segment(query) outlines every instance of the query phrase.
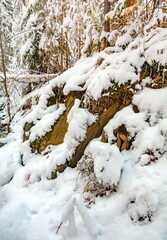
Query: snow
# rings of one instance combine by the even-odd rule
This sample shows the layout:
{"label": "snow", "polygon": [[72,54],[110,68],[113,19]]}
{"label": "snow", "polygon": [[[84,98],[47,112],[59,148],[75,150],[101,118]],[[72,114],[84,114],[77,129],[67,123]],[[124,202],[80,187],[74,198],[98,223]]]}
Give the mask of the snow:
{"label": "snow", "polygon": [[145,224],[149,222],[154,215],[157,210],[158,206],[158,200],[156,194],[152,193],[149,189],[143,189],[141,188],[139,192],[136,193],[135,199],[132,199],[131,202],[128,207],[128,214],[134,222],[138,222],[138,220],[139,218],[144,216],[144,219],[141,224]]}
{"label": "snow", "polygon": [[[59,107],[55,106],[51,106],[45,111],[43,111],[44,115],[40,120],[37,120],[35,126],[32,127],[30,131],[29,139],[33,142],[36,138],[44,136],[46,133],[47,132],[51,130],[51,128],[58,118],[62,115],[66,108],[65,108],[64,104],[60,104],[60,106]],[[39,117],[39,113],[37,113],[38,119]]]}
{"label": "snow", "polygon": [[[113,85],[112,80],[118,81],[118,84],[122,84],[130,80],[132,83],[138,80],[139,76],[136,73],[135,67],[140,68],[145,60],[141,58],[139,53],[136,54],[131,51],[127,50],[127,52],[123,53],[114,53],[110,55],[103,52],[94,56],[90,58],[82,59],[75,64],[75,66],[70,69],[62,74],[61,76],[56,78],[55,81],[53,78],[52,83],[53,85],[64,86],[63,91],[66,96],[70,91],[82,91],[86,90],[87,94],[95,99],[101,98],[102,90],[107,89]],[[105,58],[103,62],[100,66],[96,66],[99,57]],[[81,66],[86,65],[86,70]],[[75,72],[75,76],[72,75],[72,73]],[[124,73],[126,70],[126,76]],[[111,50],[112,52],[112,47]],[[133,67],[132,65],[133,62]]]}
{"label": "snow", "polygon": [[[94,239],[91,234],[96,234],[96,239],[108,240],[113,238],[117,240],[121,239],[125,236],[128,240],[141,239],[141,237],[145,240],[153,240],[166,239],[166,213],[167,209],[166,204],[167,193],[166,184],[166,173],[167,167],[165,157],[161,158],[158,163],[150,166],[143,167],[136,165],[134,166],[130,159],[130,153],[126,153],[123,157],[125,159],[124,168],[117,191],[118,192],[103,198],[98,197],[95,204],[90,208],[86,208],[83,202],[82,196],[80,194],[81,189],[79,181],[76,187],[77,172],[76,169],[67,169],[55,180],[42,179],[41,181],[30,182],[26,184],[27,180],[22,178],[27,172],[28,165],[19,168],[14,174],[13,180],[1,188],[0,201],[0,218],[1,222],[0,229],[0,235],[1,239],[36,239],[41,240],[45,238],[50,240],[55,239],[62,239],[63,236],[66,239]],[[75,231],[67,226],[65,219],[71,219],[68,210],[73,211],[75,222]],[[152,222],[149,222],[147,218],[143,222],[137,223],[138,216],[145,216],[148,212],[152,214]],[[2,148],[1,151],[1,158],[3,152],[7,153],[3,159],[10,161],[12,160],[9,152]],[[4,148],[10,148],[14,152],[15,146],[8,145]],[[74,199],[77,199],[77,206],[72,204]],[[58,227],[63,220],[63,224],[56,234]]]}
{"label": "snow", "polygon": [[32,51],[33,45],[32,44],[32,40],[30,39],[28,39],[25,44],[21,47],[20,51],[20,55],[22,56],[26,55],[26,54],[29,50]]}
{"label": "snow", "polygon": [[145,40],[144,46],[146,50],[145,52],[145,56],[147,60],[148,63],[150,64],[154,61],[160,64],[165,65],[167,61],[167,43],[166,39],[167,35],[167,29],[163,28],[158,28],[154,30],[153,30]]}
{"label": "snow", "polygon": [[[140,113],[134,113],[132,106],[127,107],[116,114],[114,118],[110,121],[105,130],[112,140],[112,129],[123,123],[127,126],[128,131],[133,135],[138,134],[140,140],[134,144],[134,149],[120,153],[117,147],[108,143],[101,143],[100,139],[92,141],[86,149],[93,154],[95,166],[95,173],[100,182],[103,181],[107,186],[111,184],[118,184],[116,192],[102,198],[97,196],[94,204],[87,209],[82,195],[82,184],[76,169],[67,168],[64,173],[59,174],[58,178],[54,180],[50,180],[46,179],[48,167],[52,155],[52,164],[59,160],[61,156],[65,158],[67,148],[62,145],[56,147],[50,147],[50,158],[47,158],[48,155],[36,155],[28,152],[27,146],[23,146],[21,142],[19,133],[12,133],[8,138],[12,139],[15,135],[15,140],[10,141],[7,145],[0,149],[0,181],[1,185],[0,194],[0,238],[4,240],[13,239],[28,240],[59,239],[78,240],[87,239],[106,240],[110,239],[119,240],[123,238],[130,240],[138,239],[149,240],[165,240],[167,235],[166,227],[167,215],[167,208],[166,204],[167,196],[167,185],[166,176],[167,166],[165,153],[159,157],[157,162],[147,165],[148,161],[146,156],[142,154],[141,164],[135,162],[134,154],[136,155],[139,149],[143,150],[147,141],[152,147],[152,142],[157,145],[164,143],[165,138],[161,140],[161,132],[157,129],[161,128],[165,134],[167,133],[166,126],[166,116],[165,101],[167,93],[166,88],[157,90],[151,89],[144,89],[134,96],[133,102],[140,108]],[[68,119],[70,127],[71,122],[80,119],[74,125],[78,123],[84,123],[91,124],[95,117],[79,108],[79,100],[77,100],[70,112]],[[158,112],[161,108],[161,117],[157,116],[157,121],[152,127],[146,121],[148,113],[153,114]],[[27,152],[26,160],[23,167],[20,156],[21,151]],[[70,134],[80,134],[77,129]],[[56,232],[61,222],[63,222],[58,232]],[[103,173],[99,170],[104,167]],[[75,219],[75,227],[73,224]]]}
{"label": "snow", "polygon": [[167,94],[166,96],[167,91],[166,88],[158,89],[153,89],[145,88],[143,91],[133,97],[133,103],[137,105],[138,106],[140,111],[143,111],[141,112],[148,110],[151,115],[151,117],[156,117],[153,115],[158,114],[163,118],[166,118],[167,116],[166,101],[167,103]]}
{"label": "snow", "polygon": [[67,148],[70,152],[70,157],[73,154],[76,147],[77,146],[83,141],[86,135],[86,131],[89,126],[94,122],[95,122],[96,118],[93,114],[89,113],[86,109],[83,109],[79,108],[80,102],[78,99],[76,99],[74,105],[71,109],[68,115],[67,122],[69,123],[68,130],[66,134],[64,140],[65,145],[66,143]]}
{"label": "snow", "polygon": [[105,126],[104,130],[108,138],[108,141],[111,143],[115,138],[113,131],[115,129],[123,124],[126,126],[128,133],[129,131],[132,137],[135,136],[136,133],[141,131],[145,126],[147,124],[143,121],[146,119],[146,115],[145,112],[134,113],[132,106],[125,107],[122,111],[117,113],[111,121]]}
{"label": "snow", "polygon": [[92,156],[94,161],[94,168],[95,176],[96,176],[99,183],[104,185],[108,187],[110,186],[112,187],[117,185],[120,179],[121,172],[123,165],[123,160],[119,150],[117,146],[115,145],[111,145],[108,143],[104,143],[97,141],[93,141],[93,142],[89,144],[89,148],[88,152],[93,155]]}

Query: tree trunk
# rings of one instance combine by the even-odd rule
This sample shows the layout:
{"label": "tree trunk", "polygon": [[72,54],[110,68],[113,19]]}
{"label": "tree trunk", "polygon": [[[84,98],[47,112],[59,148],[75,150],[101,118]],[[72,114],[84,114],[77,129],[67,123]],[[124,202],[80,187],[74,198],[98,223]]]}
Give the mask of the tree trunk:
{"label": "tree trunk", "polygon": [[2,36],[1,21],[1,15],[0,18],[0,44],[1,58],[2,66],[3,76],[4,74],[3,80],[5,92],[6,97],[7,101],[7,111],[9,120],[8,125],[8,132],[10,132],[10,125],[11,119],[10,104],[10,99],[7,87],[7,80],[6,69],[5,58],[3,44]]}
{"label": "tree trunk", "polygon": [[81,33],[82,35],[80,20],[78,23],[78,59],[82,58],[81,57]]}
{"label": "tree trunk", "polygon": [[62,24],[63,26],[64,14],[63,16],[64,12],[64,7],[62,7],[61,23],[61,29],[60,44],[60,65],[61,67],[60,72],[63,73],[64,67],[64,40],[63,33],[63,29]]}
{"label": "tree trunk", "polygon": [[[65,46],[66,60],[66,69],[65,69],[66,71],[69,67],[69,53],[68,38],[68,33],[66,30],[65,35],[65,44],[64,42]],[[66,18],[66,8],[64,11],[64,18]]]}
{"label": "tree trunk", "polygon": [[[106,15],[110,10],[110,4],[109,0],[105,0],[104,3],[104,18]],[[110,26],[109,19],[105,19],[104,22],[104,30],[106,33],[110,32]],[[104,48],[105,48],[109,46],[109,43],[105,37]]]}

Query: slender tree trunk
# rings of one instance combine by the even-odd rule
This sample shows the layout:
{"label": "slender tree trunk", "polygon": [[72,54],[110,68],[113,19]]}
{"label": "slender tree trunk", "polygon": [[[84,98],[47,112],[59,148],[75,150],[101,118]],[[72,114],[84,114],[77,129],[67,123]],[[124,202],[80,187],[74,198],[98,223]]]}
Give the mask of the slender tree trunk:
{"label": "slender tree trunk", "polygon": [[148,4],[147,0],[146,1],[146,7],[145,11],[146,15],[145,14],[145,19],[148,19]]}
{"label": "slender tree trunk", "polygon": [[68,34],[66,31],[65,35],[66,39],[65,45],[66,49],[66,69],[70,68],[69,67],[69,53],[68,40]]}
{"label": "slender tree trunk", "polygon": [[81,25],[79,21],[78,23],[78,59],[82,58],[81,57]]}
{"label": "slender tree trunk", "polygon": [[61,50],[60,56],[61,60],[60,61],[61,68],[60,72],[62,73],[64,69],[64,42],[63,31],[62,24],[63,26],[64,14],[64,7],[62,7],[61,23],[61,30],[60,45],[60,52]]}
{"label": "slender tree trunk", "polygon": [[10,99],[7,87],[7,80],[6,69],[5,58],[3,45],[2,34],[1,23],[2,25],[1,20],[1,15],[0,17],[0,47],[1,55],[2,69],[4,76],[3,80],[5,92],[6,97],[7,101],[7,111],[9,120],[8,125],[8,132],[10,132],[10,125],[11,119],[10,104]]}
{"label": "slender tree trunk", "polygon": [[[110,10],[110,4],[109,0],[104,0],[104,17]],[[104,30],[106,33],[110,32],[110,26],[109,19],[105,19],[107,20],[104,20]],[[108,43],[107,39],[105,39],[104,45],[104,49],[105,48],[109,46],[109,41]]]}
{"label": "slender tree trunk", "polygon": [[[69,53],[68,40],[68,33],[66,30],[65,35],[65,44],[64,42],[65,46],[66,60],[66,69],[70,68],[69,67]],[[64,9],[64,18],[66,18],[66,9]]]}

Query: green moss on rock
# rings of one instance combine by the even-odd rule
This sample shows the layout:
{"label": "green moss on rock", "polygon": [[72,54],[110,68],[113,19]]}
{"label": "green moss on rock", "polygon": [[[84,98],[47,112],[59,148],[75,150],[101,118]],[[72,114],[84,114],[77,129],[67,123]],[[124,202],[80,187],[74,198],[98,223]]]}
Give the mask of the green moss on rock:
{"label": "green moss on rock", "polygon": [[51,173],[51,179],[53,179],[57,178],[57,174],[60,173],[64,172],[65,168],[66,170],[67,164],[66,163],[64,164],[56,165],[56,169]]}
{"label": "green moss on rock", "polygon": [[34,126],[33,122],[30,123],[26,122],[23,129],[24,130],[23,137],[23,141],[29,140],[27,139],[30,137],[28,137],[30,129]]}
{"label": "green moss on rock", "polygon": [[24,126],[24,131],[28,132],[34,125],[32,121],[31,123],[26,122]]}
{"label": "green moss on rock", "polygon": [[65,103],[66,109],[66,110],[54,124],[51,128],[51,131],[46,133],[43,137],[36,139],[33,143],[32,141],[30,145],[32,149],[32,152],[36,152],[40,153],[45,150],[45,148],[49,145],[58,145],[62,143],[63,143],[64,137],[68,129],[67,117],[69,112],[74,104],[75,99],[79,98],[80,100],[83,93],[81,92],[73,91],[75,92],[71,92],[67,95]]}
{"label": "green moss on rock", "polygon": [[106,112],[102,114],[98,121],[97,121],[88,128],[87,131],[85,140],[77,147],[75,152],[71,159],[68,163],[68,166],[72,167],[76,167],[77,164],[80,159],[84,153],[84,151],[86,147],[89,143],[89,142],[95,138],[97,138],[101,136],[102,132],[104,127],[108,122],[115,114],[119,109],[120,105],[120,102],[118,98],[118,102],[113,104]]}
{"label": "green moss on rock", "polygon": [[51,96],[47,101],[47,107],[51,106],[52,105],[56,104],[56,96]]}

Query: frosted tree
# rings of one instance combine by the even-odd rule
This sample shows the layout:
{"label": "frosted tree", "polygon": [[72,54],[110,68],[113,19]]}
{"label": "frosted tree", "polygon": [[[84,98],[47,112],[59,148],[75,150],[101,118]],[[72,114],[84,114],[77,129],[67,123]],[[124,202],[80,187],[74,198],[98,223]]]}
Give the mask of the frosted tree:
{"label": "frosted tree", "polygon": [[[107,17],[105,17],[104,24],[104,31],[107,35],[110,31],[110,25],[109,18]],[[104,15],[106,16],[110,11],[110,2],[107,0],[105,0],[104,3]],[[109,43],[105,37],[104,48],[109,46]]]}
{"label": "frosted tree", "polygon": [[63,28],[63,24],[67,11],[68,6],[68,2],[66,1],[56,1],[48,0],[46,5],[44,9],[44,11],[46,15],[46,26],[43,33],[40,43],[40,48],[45,52],[45,56],[44,61],[50,63],[50,68],[49,72],[51,71],[62,72],[68,68],[69,60],[68,47],[68,43],[66,38],[65,32]]}
{"label": "frosted tree", "polygon": [[12,53],[12,49],[10,45],[11,32],[12,28],[12,20],[13,6],[10,2],[9,0],[4,0],[0,2],[0,50],[1,54],[0,63],[0,70],[3,74],[2,76],[4,85],[4,89],[7,103],[6,101],[6,103],[8,116],[8,133],[10,130],[11,115],[10,108],[10,99],[8,90],[7,85],[7,72],[9,69],[11,58]]}
{"label": "frosted tree", "polygon": [[[0,3],[0,8],[1,28],[1,34],[3,45],[5,60],[6,68],[9,68],[11,61],[12,52],[11,41],[12,32],[13,12],[14,5],[12,4],[10,0],[2,0]],[[2,69],[1,70],[2,72]]]}
{"label": "frosted tree", "polygon": [[24,34],[26,30],[22,30],[21,26],[23,10],[23,2],[19,0],[15,0],[14,3],[13,15],[12,32],[12,36],[11,43],[13,50],[12,67],[12,69],[18,73],[20,70],[20,57],[19,52],[23,43],[23,34]]}
{"label": "frosted tree", "polygon": [[84,37],[83,35],[84,41],[84,45],[82,50],[82,54],[88,56],[92,55],[95,52],[102,50],[101,41],[101,35],[103,28],[103,24],[102,24],[104,20],[103,10],[103,6],[104,2],[100,0],[100,1],[87,2],[87,7],[83,21],[84,25]]}
{"label": "frosted tree", "polygon": [[22,32],[17,41],[18,50],[15,55],[19,67],[26,67],[30,72],[33,70],[40,72],[62,72],[70,67],[83,55],[89,56],[91,54],[95,51],[100,51],[100,36],[102,28],[101,23],[103,18],[102,7],[103,0],[91,2],[87,0],[86,1],[72,0],[69,1],[65,0],[61,1],[45,0],[41,1],[29,1],[29,5],[21,9],[22,16],[14,22],[16,27],[17,25],[16,35],[20,32]]}
{"label": "frosted tree", "polygon": [[65,69],[64,64],[64,54],[67,54],[68,47],[65,48],[65,44],[68,45],[65,41],[62,27],[66,12],[66,1],[61,1],[44,0],[40,1],[30,1],[28,6],[22,10],[22,14],[20,26],[18,32],[23,32],[22,36],[22,40],[20,42],[21,49],[19,50],[19,54],[18,65],[21,67],[27,66],[25,67],[31,72],[35,71],[42,72],[49,72],[47,73],[56,72],[61,72]]}
{"label": "frosted tree", "polygon": [[18,33],[21,32],[23,33],[19,36],[19,51],[16,53],[20,55],[19,56],[18,65],[23,68],[27,68],[30,72],[32,71],[45,72],[47,68],[42,60],[43,58],[43,53],[39,48],[39,44],[43,31],[45,27],[45,14],[43,10],[43,8],[46,4],[46,0],[41,0],[43,1],[32,1],[27,8],[23,8],[22,10],[22,14],[20,23],[18,27]]}

